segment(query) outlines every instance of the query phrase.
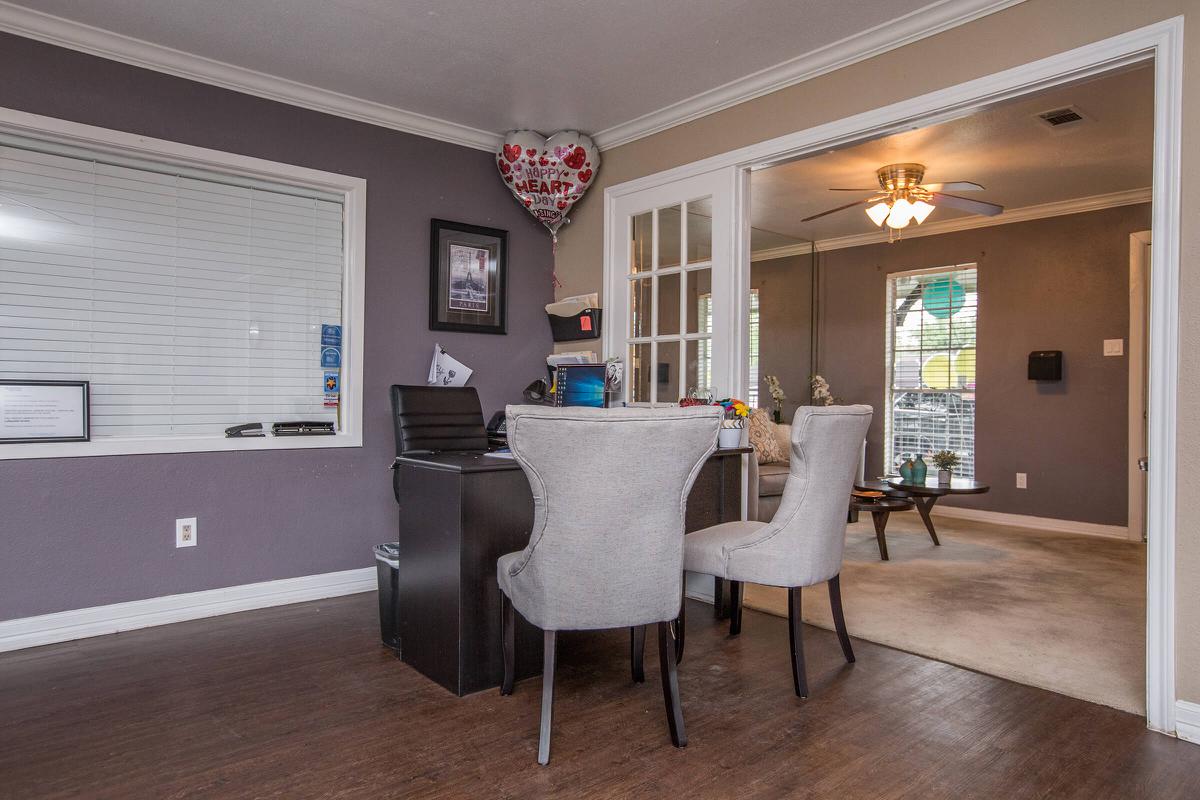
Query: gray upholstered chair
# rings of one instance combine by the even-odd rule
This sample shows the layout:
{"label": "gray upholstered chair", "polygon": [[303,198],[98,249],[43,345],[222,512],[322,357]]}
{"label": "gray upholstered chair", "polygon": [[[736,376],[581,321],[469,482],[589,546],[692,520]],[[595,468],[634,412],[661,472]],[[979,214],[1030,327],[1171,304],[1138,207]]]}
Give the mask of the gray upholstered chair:
{"label": "gray upholstered chair", "polygon": [[549,408],[540,406],[509,406],[506,413],[509,447],[530,481],[536,512],[529,544],[523,551],[504,555],[497,562],[497,577],[502,592],[504,676],[502,694],[512,694],[514,675],[514,609],[544,633],[544,661],[539,763],[548,764],[557,631],[632,628],[645,634],[643,626],[658,622],[661,671],[671,737],[677,748],[686,745],[670,626],[681,608],[685,501],[699,471],[716,446],[721,410],[715,407],[652,409]]}
{"label": "gray upholstered chair", "polygon": [[790,468],[779,508],[770,522],[752,521],[724,523],[685,536],[685,569],[731,581],[732,609],[730,635],[740,634],[742,610],[742,583],[750,582],[787,588],[794,688],[798,697],[808,696],[801,632],[801,588],[827,581],[835,627],[847,662],[855,661],[842,612],[839,581],[847,519],[846,509],[860,455],[861,444],[872,417],[872,408],[864,405],[802,408],[797,410],[792,426]]}

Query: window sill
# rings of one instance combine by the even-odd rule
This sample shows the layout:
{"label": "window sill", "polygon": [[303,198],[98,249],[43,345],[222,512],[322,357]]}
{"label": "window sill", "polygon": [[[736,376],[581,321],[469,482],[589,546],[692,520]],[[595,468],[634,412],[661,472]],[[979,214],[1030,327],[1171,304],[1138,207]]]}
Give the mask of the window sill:
{"label": "window sill", "polygon": [[362,434],[343,432],[332,436],[309,436],[228,438],[224,436],[190,436],[125,438],[121,437],[99,439],[88,442],[10,444],[0,445],[0,461],[11,460],[177,453],[265,451],[362,447]]}

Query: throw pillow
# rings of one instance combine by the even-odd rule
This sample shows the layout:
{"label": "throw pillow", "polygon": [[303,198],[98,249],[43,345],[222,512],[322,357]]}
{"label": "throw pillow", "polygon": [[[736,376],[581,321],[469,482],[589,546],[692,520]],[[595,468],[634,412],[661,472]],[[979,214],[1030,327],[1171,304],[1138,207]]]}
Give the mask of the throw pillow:
{"label": "throw pillow", "polygon": [[761,464],[787,460],[787,455],[780,446],[779,440],[776,434],[776,424],[772,421],[769,410],[756,408],[751,410],[748,422],[748,434],[749,442],[755,452],[757,462]]}

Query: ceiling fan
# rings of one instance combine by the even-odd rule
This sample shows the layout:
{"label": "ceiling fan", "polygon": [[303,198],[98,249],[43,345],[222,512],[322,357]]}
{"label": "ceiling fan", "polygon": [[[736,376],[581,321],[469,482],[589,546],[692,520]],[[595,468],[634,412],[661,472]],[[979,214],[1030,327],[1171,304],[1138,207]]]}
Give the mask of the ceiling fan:
{"label": "ceiling fan", "polygon": [[874,192],[867,197],[800,220],[806,222],[864,204],[868,206],[865,211],[875,225],[881,227],[886,223],[889,229],[889,242],[900,237],[900,231],[912,222],[921,224],[937,206],[944,206],[980,215],[995,216],[1003,212],[1003,206],[950,194],[946,191],[980,191],[985,188],[977,183],[966,181],[922,184],[926,166],[916,163],[900,163],[883,166],[876,171],[880,189],[847,189],[835,188],[830,191]]}

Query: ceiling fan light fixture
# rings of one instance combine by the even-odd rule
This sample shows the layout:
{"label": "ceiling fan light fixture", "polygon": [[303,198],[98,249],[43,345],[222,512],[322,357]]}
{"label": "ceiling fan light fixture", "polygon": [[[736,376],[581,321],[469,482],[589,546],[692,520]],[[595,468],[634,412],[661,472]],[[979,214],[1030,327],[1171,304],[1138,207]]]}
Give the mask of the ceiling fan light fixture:
{"label": "ceiling fan light fixture", "polygon": [[891,210],[890,206],[885,202],[882,201],[867,208],[866,212],[873,223],[877,226],[882,226],[889,215]]}
{"label": "ceiling fan light fixture", "polygon": [[901,229],[907,226],[914,216],[913,204],[905,198],[901,197],[894,201],[891,207],[891,210],[885,221],[888,226],[894,229]]}
{"label": "ceiling fan light fixture", "polygon": [[912,204],[912,217],[919,225],[923,222],[935,208],[935,206],[923,200],[919,200]]}

